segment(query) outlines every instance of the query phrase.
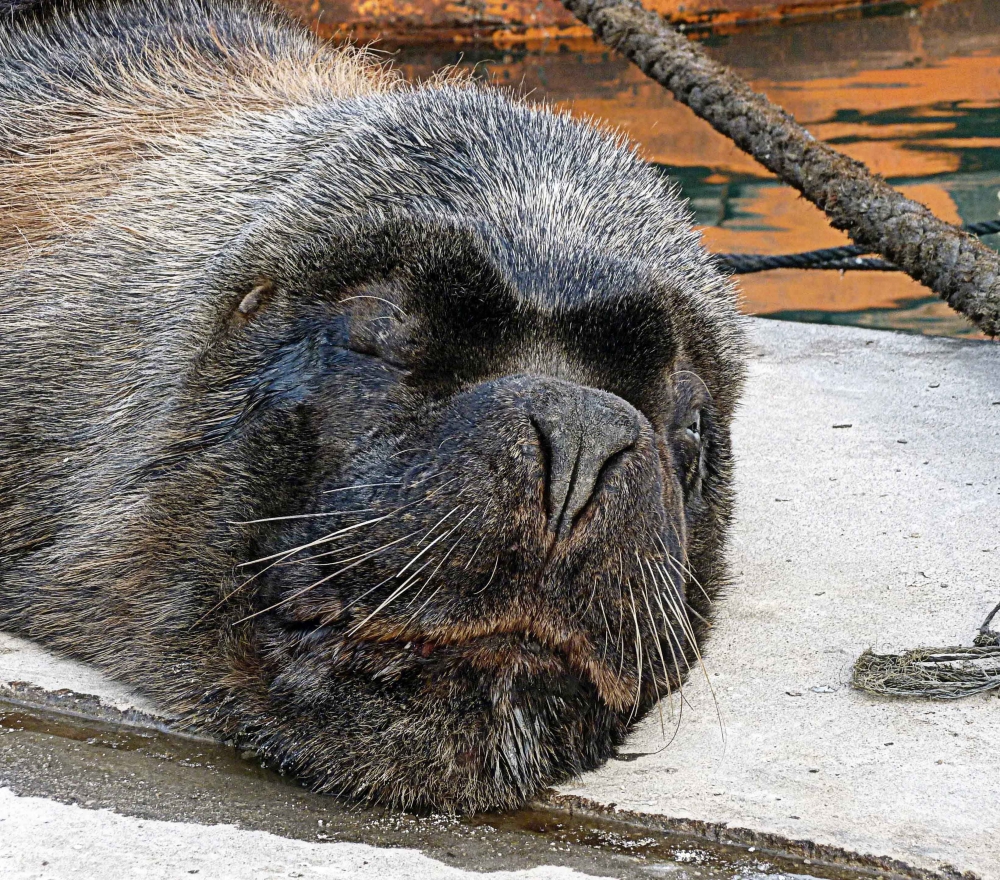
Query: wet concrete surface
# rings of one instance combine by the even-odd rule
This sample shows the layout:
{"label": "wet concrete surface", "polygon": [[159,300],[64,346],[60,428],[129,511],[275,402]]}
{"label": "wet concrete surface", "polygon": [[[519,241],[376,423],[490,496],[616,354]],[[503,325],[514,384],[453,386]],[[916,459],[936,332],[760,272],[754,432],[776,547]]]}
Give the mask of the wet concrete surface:
{"label": "wet concrete surface", "polygon": [[477,871],[516,870],[556,864],[587,874],[623,878],[673,877],[683,880],[717,880],[794,877],[803,880],[851,880],[874,874],[743,847],[725,846],[704,839],[641,828],[611,818],[583,817],[542,803],[512,814],[462,818],[438,815],[422,816],[351,806],[310,792],[225,745],[172,732],[146,715],[118,713],[89,698],[22,687],[6,690],[0,698],[0,785],[23,797],[39,797],[146,820],[162,820],[209,825],[225,824],[315,843],[345,841],[384,847],[416,848],[443,863]]}

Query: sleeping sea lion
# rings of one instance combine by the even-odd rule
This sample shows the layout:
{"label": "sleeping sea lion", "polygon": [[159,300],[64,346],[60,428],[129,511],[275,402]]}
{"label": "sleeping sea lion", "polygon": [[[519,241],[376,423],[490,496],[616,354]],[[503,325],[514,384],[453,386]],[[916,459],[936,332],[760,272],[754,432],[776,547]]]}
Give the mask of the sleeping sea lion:
{"label": "sleeping sea lion", "polygon": [[402,807],[463,811],[514,807],[551,782],[599,766],[658,699],[680,686],[726,574],[724,546],[731,505],[730,425],[743,377],[743,333],[732,286],[705,251],[678,192],[619,136],[496,90],[444,77],[416,87],[362,52],[326,45],[275,9],[257,0],[8,3],[0,24],[0,626],[97,665],[141,690],[184,724],[251,749],[318,790]]}

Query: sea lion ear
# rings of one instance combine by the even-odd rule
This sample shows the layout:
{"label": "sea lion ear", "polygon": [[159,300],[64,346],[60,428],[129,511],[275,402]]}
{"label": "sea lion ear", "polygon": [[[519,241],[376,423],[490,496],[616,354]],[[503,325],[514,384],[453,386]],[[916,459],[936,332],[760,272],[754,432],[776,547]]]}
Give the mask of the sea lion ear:
{"label": "sea lion ear", "polygon": [[262,279],[255,284],[241,299],[234,309],[233,316],[234,321],[242,324],[252,320],[273,294],[274,286],[270,279]]}

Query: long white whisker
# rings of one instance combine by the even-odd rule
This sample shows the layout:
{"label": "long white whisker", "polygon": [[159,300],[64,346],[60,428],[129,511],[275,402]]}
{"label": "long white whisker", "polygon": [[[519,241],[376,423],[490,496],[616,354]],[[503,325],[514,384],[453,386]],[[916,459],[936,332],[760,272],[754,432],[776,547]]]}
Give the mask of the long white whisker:
{"label": "long white whisker", "polygon": [[[670,689],[669,676],[659,643],[658,629],[649,603],[648,592],[648,584],[640,562],[640,570],[643,580],[643,596],[648,615],[651,631],[661,663],[664,674],[664,679],[670,696]],[[647,655],[652,677],[661,729],[661,735],[665,739],[665,727],[662,710],[661,698],[658,685],[656,671],[653,664],[651,655]],[[672,694],[670,698],[672,703]]]}
{"label": "long white whisker", "polygon": [[243,521],[226,521],[230,525],[250,525],[282,521],[339,516],[360,513],[369,513],[376,509],[373,508],[360,509],[315,513],[288,515]]}
{"label": "long white whisker", "polygon": [[499,558],[500,554],[498,554],[496,558],[495,564],[492,572],[490,577],[485,586],[476,592],[475,595],[479,595],[483,593],[492,583],[497,571],[499,562]]}
{"label": "long white whisker", "polygon": [[399,508],[394,512],[340,529],[307,543],[291,549],[278,552],[253,560],[237,564],[236,568],[243,568],[279,558],[287,558],[312,547],[326,543],[338,537],[369,525],[373,525],[386,520],[403,508]]}
{"label": "long white whisker", "polygon": [[637,659],[637,685],[635,703],[630,717],[633,717],[638,711],[641,699],[642,677],[642,663],[643,657],[641,641],[641,632],[638,620],[638,616],[631,584],[627,584],[629,592],[631,608],[635,626],[636,637],[635,644],[635,648]]}
{"label": "long white whisker", "polygon": [[[726,740],[725,725],[720,705],[694,634],[693,628],[683,608],[679,607],[676,602],[672,601],[670,589],[662,595],[672,607],[676,609],[675,614],[685,628],[693,651],[709,690],[715,707],[723,741]],[[670,581],[664,568],[657,562],[658,567],[664,580],[664,586],[668,587]]]}
{"label": "long white whisker", "polygon": [[[408,561],[400,570],[396,575],[398,579],[405,571],[431,549],[441,540],[451,533],[447,532],[440,535],[428,544]],[[456,506],[447,513],[430,528],[422,540],[426,540],[433,531],[460,507]]]}
{"label": "long white whisker", "polygon": [[270,606],[240,619],[235,623],[241,623],[282,606],[298,598],[334,578],[360,565],[365,561],[380,554],[390,547],[412,536],[415,532],[355,557],[351,565],[347,565],[286,597]]}
{"label": "long white whisker", "polygon": [[[373,611],[363,620],[352,628],[346,635],[352,635],[409,588],[409,587],[419,575],[433,560],[429,559],[417,570]],[[447,538],[463,525],[474,512],[475,508],[450,530],[444,533],[429,544],[397,573],[397,578],[403,574],[410,565],[440,541]],[[450,554],[451,550],[447,553],[421,587],[421,592]],[[431,528],[435,528],[458,508],[456,507]],[[450,549],[456,547],[461,539]]]}
{"label": "long white whisker", "polygon": [[[415,602],[426,587],[433,579],[442,566],[464,539],[465,535],[462,533],[449,549],[445,555],[428,577],[425,580],[417,592],[406,605],[407,609]],[[405,626],[409,626],[413,618],[411,617],[407,622]]]}
{"label": "long white whisker", "polygon": [[372,488],[403,485],[401,481],[393,481],[391,482],[386,482],[366,484],[357,484],[349,486],[340,487],[323,491],[321,494],[332,494],[366,488]]}
{"label": "long white whisker", "polygon": [[463,568],[463,571],[469,570],[468,569],[478,553],[484,542],[486,537],[485,533],[481,538],[476,547],[473,553]]}

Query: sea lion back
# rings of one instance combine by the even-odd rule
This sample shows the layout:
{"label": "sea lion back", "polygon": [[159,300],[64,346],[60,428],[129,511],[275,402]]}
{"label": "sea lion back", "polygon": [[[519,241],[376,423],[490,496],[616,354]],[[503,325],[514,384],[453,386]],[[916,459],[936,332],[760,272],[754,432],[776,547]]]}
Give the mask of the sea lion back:
{"label": "sea lion back", "polygon": [[392,88],[400,79],[363,53],[324,44],[268,4],[251,0],[192,0],[188,2],[117,0],[29,0],[0,6],[0,266],[14,267],[29,252],[86,223],[102,198],[112,194],[142,161],[181,151],[186,139],[202,137],[216,128],[238,141],[240,129],[262,124],[261,119]]}

